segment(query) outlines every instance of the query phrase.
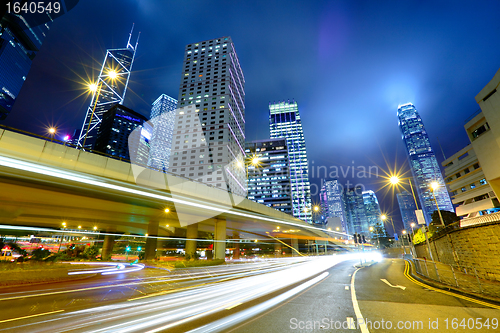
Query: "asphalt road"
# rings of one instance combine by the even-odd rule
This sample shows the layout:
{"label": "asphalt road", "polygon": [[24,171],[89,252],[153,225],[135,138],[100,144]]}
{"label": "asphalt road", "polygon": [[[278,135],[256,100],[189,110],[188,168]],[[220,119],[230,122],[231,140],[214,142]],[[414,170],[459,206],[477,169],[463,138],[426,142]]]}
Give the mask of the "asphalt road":
{"label": "asphalt road", "polygon": [[82,281],[59,287],[34,286],[29,290],[0,291],[0,332],[188,332],[195,333],[218,332],[366,332],[499,332],[500,307],[493,308],[486,303],[477,302],[437,291],[410,280],[405,274],[405,261],[395,259],[386,259],[369,267],[355,268],[359,261],[347,256],[296,259],[190,270],[173,274],[124,278],[119,281]]}
{"label": "asphalt road", "polygon": [[[500,307],[494,308],[427,288],[411,281],[404,275],[405,263],[402,259],[386,259],[379,263],[360,269],[353,267],[353,262],[346,262],[330,268],[328,277],[291,299],[283,303],[266,313],[246,321],[238,326],[226,330],[226,332],[250,333],[283,332],[404,332],[500,332]],[[354,296],[357,302],[357,314],[354,305],[352,288],[354,284]],[[485,326],[487,318],[490,327]],[[367,324],[361,328],[363,321]],[[354,282],[352,276],[355,272]]]}

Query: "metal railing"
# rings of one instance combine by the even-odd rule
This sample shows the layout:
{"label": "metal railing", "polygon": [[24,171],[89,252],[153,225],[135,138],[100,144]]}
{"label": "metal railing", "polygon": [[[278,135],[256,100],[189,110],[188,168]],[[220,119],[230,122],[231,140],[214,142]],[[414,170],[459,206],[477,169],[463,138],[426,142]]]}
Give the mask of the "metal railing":
{"label": "metal railing", "polygon": [[461,267],[428,260],[415,258],[412,259],[417,273],[432,280],[437,281],[443,284],[459,288],[468,291],[480,294],[497,297],[500,295],[500,282],[480,278],[475,267],[459,266]]}

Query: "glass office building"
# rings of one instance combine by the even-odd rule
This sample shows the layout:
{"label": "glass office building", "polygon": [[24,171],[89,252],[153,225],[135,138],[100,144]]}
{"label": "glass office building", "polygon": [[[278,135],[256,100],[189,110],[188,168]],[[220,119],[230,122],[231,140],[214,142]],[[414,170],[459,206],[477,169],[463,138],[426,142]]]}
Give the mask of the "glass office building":
{"label": "glass office building", "polygon": [[323,185],[320,191],[320,201],[322,213],[325,217],[325,219],[332,217],[339,217],[342,228],[344,232],[348,232],[347,231],[344,202],[343,193],[343,186],[339,183],[338,179],[334,179],[330,180],[326,180]]}
{"label": "glass office building", "polygon": [[435,196],[440,210],[454,211],[439,165],[431,146],[430,141],[420,116],[413,104],[407,103],[408,104],[399,105],[397,114],[399,119],[398,123],[401,131],[414,181],[416,185],[416,189],[427,225],[431,222],[431,215],[436,209],[436,205],[430,185],[432,182],[436,182],[440,185],[435,191]]}
{"label": "glass office building", "polygon": [[297,103],[295,101],[287,102],[270,103],[269,107],[270,113],[270,139],[285,138],[288,148],[290,167],[290,174],[293,212],[293,216],[312,224],[310,185],[308,171],[308,163],[306,149],[306,144]]}
{"label": "glass office building", "polygon": [[369,224],[368,222],[364,200],[363,195],[363,189],[361,186],[357,186],[353,188],[344,188],[344,196],[346,219],[346,225],[347,233],[352,234],[356,233],[364,235],[366,238],[370,238]]}
{"label": "glass office building", "polygon": [[248,157],[246,165],[248,176],[248,199],[265,205],[288,214],[292,215],[292,202],[289,167],[288,152],[285,139],[269,139],[267,140],[259,140],[246,143],[246,153]]}
{"label": "glass office building", "polygon": [[147,163],[149,167],[159,170],[166,171],[168,170],[170,158],[174,124],[175,118],[175,112],[177,105],[177,100],[162,93],[153,104],[150,116],[150,123],[153,129],[150,144],[149,158]]}

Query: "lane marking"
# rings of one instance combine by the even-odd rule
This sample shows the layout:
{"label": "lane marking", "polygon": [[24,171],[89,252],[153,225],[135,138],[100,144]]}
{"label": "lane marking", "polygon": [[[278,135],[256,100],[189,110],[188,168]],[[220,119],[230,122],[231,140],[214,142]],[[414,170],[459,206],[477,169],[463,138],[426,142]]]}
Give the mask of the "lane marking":
{"label": "lane marking", "polygon": [[380,279],[381,281],[385,283],[389,286],[393,288],[399,288],[403,290],[407,289],[406,288],[406,287],[398,285],[395,285],[395,286],[390,283],[390,282],[385,279]]}
{"label": "lane marking", "polygon": [[345,290],[349,290],[349,286],[345,286]]}
{"label": "lane marking", "polygon": [[10,319],[2,320],[0,322],[1,323],[9,322],[19,320],[36,317],[45,315],[57,313],[63,312],[66,310],[56,310],[58,311],[54,311],[38,314],[32,315],[15,318]]}
{"label": "lane marking", "polygon": [[489,307],[500,310],[500,306],[482,301],[472,298],[455,293],[439,289],[420,282],[409,275],[410,264],[405,259],[405,267],[404,274],[409,280],[418,285],[429,290],[438,292],[451,296],[463,299],[471,302]]}
{"label": "lane marking", "polygon": [[366,323],[361,313],[356,296],[355,292],[355,288],[354,284],[355,280],[355,277],[356,273],[362,268],[357,268],[354,272],[351,279],[351,296],[354,310],[357,318],[357,322],[359,323],[359,329],[360,327],[362,333],[369,333],[369,331],[366,325]]}
{"label": "lane marking", "polygon": [[231,306],[226,308],[226,310],[229,310],[238,306],[242,304],[244,304],[240,302],[238,303],[237,303]]}

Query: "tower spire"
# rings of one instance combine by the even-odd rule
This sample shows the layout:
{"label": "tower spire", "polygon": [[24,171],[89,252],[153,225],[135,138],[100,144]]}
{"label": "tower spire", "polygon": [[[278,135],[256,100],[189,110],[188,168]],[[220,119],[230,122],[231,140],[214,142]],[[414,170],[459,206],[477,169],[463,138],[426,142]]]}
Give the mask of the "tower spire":
{"label": "tower spire", "polygon": [[129,35],[129,38],[127,44],[127,48],[133,48],[131,44],[130,43],[132,35],[134,29],[135,23],[133,23],[131,31]]}

